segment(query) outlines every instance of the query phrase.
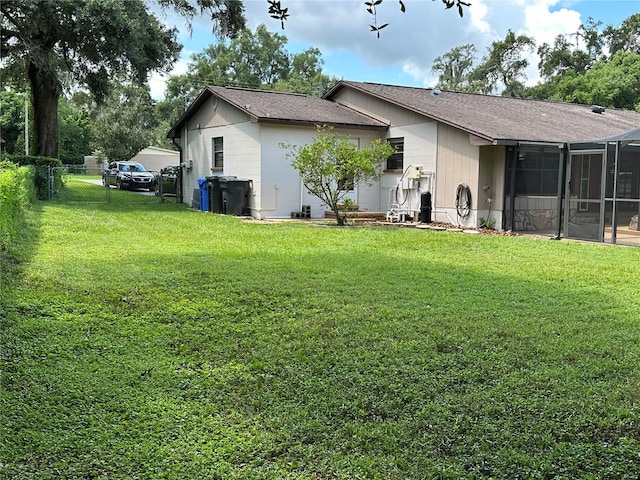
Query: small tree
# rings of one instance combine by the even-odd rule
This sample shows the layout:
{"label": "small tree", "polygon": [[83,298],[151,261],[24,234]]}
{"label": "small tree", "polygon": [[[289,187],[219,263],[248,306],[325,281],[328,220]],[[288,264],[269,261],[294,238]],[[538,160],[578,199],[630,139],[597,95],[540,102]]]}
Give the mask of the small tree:
{"label": "small tree", "polygon": [[346,224],[346,213],[341,207],[348,192],[344,187],[345,183],[354,188],[361,184],[369,184],[380,177],[380,166],[394,151],[394,147],[387,142],[380,139],[373,141],[370,146],[360,148],[346,137],[341,138],[336,135],[331,127],[319,126],[316,135],[312,144],[300,147],[293,145],[281,143],[281,147],[289,150],[288,157],[292,159],[291,165],[299,171],[303,184],[311,194],[321,199],[336,215],[337,225],[342,226]]}

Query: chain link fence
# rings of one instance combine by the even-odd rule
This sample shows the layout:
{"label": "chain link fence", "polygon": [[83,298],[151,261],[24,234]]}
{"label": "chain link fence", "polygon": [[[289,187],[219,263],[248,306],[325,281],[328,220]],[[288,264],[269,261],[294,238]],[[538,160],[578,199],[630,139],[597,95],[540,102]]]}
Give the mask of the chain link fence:
{"label": "chain link fence", "polygon": [[97,204],[114,202],[132,204],[141,204],[158,203],[162,201],[181,202],[181,170],[171,171],[152,172],[155,178],[152,191],[133,188],[125,190],[119,187],[115,177],[108,172],[98,166],[93,167],[84,165],[67,165],[60,167],[39,167],[37,174],[38,180],[46,189],[46,200],[70,203],[93,203]]}

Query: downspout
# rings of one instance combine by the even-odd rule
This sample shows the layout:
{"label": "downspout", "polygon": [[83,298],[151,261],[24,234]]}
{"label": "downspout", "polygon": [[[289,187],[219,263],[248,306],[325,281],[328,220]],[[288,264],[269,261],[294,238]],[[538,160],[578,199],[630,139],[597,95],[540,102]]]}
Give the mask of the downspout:
{"label": "downspout", "polygon": [[183,197],[184,177],[183,173],[185,169],[182,147],[176,142],[175,138],[172,138],[172,143],[177,149],[179,153],[180,174],[179,176],[180,180],[179,189],[179,194],[176,199],[177,203],[183,203]]}
{"label": "downspout", "polygon": [[302,175],[300,175],[300,194],[299,209],[298,211],[302,212],[302,207],[304,195],[304,183],[302,179]]}
{"label": "downspout", "polygon": [[[183,159],[186,161],[186,166],[188,166],[192,165],[190,162],[189,146],[188,139],[188,123],[189,122],[185,121],[184,130],[184,155],[187,157]],[[193,203],[193,197],[189,197],[191,198],[190,202]]]}
{"label": "downspout", "polygon": [[550,239],[556,240],[560,240],[561,236],[561,227],[563,198],[565,181],[566,162],[568,157],[568,150],[566,146],[561,149],[559,156],[560,156],[559,167],[558,180],[557,203],[557,227],[556,234]]}

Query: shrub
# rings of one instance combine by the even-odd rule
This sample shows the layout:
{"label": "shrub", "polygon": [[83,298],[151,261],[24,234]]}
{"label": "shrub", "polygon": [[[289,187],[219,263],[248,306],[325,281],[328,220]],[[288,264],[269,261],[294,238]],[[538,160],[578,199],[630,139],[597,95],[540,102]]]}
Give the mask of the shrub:
{"label": "shrub", "polygon": [[52,187],[55,192],[59,192],[63,186],[62,174],[63,170],[61,161],[57,159],[48,157],[19,155],[12,155],[5,158],[20,166],[32,165],[35,169],[34,184],[37,198],[43,200],[49,199],[49,181],[53,182]]}
{"label": "shrub", "polygon": [[25,221],[25,213],[31,202],[35,196],[35,191],[33,185],[34,171],[34,167],[18,167],[15,163],[5,161],[0,163],[0,251],[5,251],[11,243],[15,241]]}

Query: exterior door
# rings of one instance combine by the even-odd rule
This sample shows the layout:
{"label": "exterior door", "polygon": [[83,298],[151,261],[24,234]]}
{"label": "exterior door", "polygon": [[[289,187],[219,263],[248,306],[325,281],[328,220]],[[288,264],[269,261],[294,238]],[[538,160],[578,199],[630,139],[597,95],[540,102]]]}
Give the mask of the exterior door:
{"label": "exterior door", "polygon": [[565,213],[565,234],[567,238],[598,241],[604,241],[604,223],[605,219],[603,201],[603,151],[577,151],[570,154],[569,166],[566,189],[567,195]]}

